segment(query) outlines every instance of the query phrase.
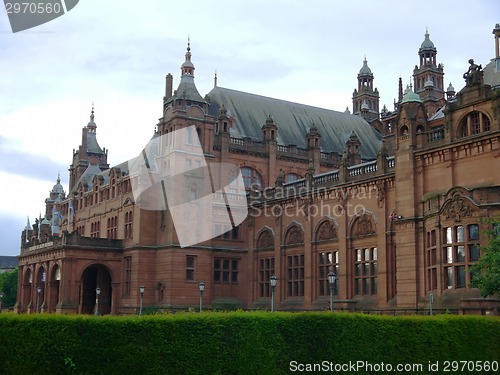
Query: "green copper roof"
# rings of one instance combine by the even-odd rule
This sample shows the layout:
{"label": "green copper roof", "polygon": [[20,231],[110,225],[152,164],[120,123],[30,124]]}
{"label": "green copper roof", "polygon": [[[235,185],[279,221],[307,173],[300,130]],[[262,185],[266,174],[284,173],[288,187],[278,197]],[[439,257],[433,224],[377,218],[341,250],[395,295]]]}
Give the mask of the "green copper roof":
{"label": "green copper roof", "polygon": [[359,116],[306,105],[228,89],[215,86],[209,94],[210,100],[210,114],[217,116],[220,107],[224,105],[229,115],[234,117],[235,121],[234,128],[231,134],[234,137],[249,137],[257,141],[262,141],[262,128],[270,114],[278,128],[278,144],[285,145],[296,145],[300,148],[306,148],[306,136],[312,124],[316,126],[321,137],[320,145],[323,152],[337,152],[341,155],[344,151],[346,142],[353,131],[357,134],[361,143],[361,155],[363,159],[375,159],[380,145],[381,135],[370,126],[364,119]]}
{"label": "green copper roof", "polygon": [[419,95],[413,92],[411,88],[410,87],[406,87],[408,88],[406,89],[402,99],[401,104],[409,102],[416,102],[423,103]]}

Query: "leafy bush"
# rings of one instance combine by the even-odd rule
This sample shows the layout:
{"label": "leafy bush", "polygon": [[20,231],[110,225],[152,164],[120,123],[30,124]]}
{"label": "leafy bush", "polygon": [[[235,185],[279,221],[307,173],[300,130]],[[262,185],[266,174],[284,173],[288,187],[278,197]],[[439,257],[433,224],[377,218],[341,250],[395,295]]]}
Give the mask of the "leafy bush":
{"label": "leafy bush", "polygon": [[[324,361],[339,364],[360,361],[395,364],[441,362],[440,372],[445,360],[500,361],[500,319],[493,317],[467,316],[437,316],[433,317],[411,316],[394,317],[337,313],[279,313],[238,311],[226,313],[189,313],[118,317],[114,316],[66,316],[42,314],[30,315],[0,314],[0,373],[5,374],[281,374],[290,373],[292,360],[296,364],[320,364]],[[424,373],[430,373],[425,366]]]}

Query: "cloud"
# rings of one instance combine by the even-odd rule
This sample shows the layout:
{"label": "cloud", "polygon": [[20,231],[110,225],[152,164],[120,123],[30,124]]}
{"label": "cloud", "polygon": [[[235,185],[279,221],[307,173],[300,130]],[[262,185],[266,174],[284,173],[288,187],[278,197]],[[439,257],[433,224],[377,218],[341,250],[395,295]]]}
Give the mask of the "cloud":
{"label": "cloud", "polygon": [[37,154],[29,154],[24,151],[13,148],[8,139],[0,135],[0,159],[4,161],[0,166],[0,171],[15,175],[25,176],[46,181],[48,177],[52,175],[54,182],[59,170],[65,174],[68,167],[61,161],[57,162],[50,159],[47,154],[51,152],[48,148],[46,152]]}

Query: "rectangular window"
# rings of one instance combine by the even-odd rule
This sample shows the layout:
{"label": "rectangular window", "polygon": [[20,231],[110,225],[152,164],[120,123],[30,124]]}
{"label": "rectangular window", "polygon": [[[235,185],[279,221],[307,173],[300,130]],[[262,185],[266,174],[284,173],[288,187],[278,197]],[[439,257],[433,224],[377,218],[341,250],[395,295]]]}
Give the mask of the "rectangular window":
{"label": "rectangular window", "polygon": [[436,230],[434,229],[427,232],[427,236],[428,240],[427,243],[426,256],[425,261],[427,269],[426,278],[426,285],[427,291],[435,290],[437,287],[437,261],[436,238]]}
{"label": "rectangular window", "polygon": [[465,266],[458,266],[460,267],[455,267],[456,277],[456,288],[465,288],[466,286]]}
{"label": "rectangular window", "polygon": [[456,247],[456,262],[461,262],[465,261],[465,247],[462,245],[460,245]]}
{"label": "rectangular window", "polygon": [[99,238],[100,236],[100,221],[95,221],[97,222],[91,223],[91,232],[90,234],[91,238]]}
{"label": "rectangular window", "polygon": [[480,254],[479,247],[479,224],[471,224],[467,226],[460,225],[452,227],[447,227],[442,230],[446,237],[445,242],[447,246],[443,248],[444,254],[444,261],[446,265],[443,269],[444,275],[444,289],[462,288],[466,288],[470,280],[470,276],[466,269],[479,259]]}
{"label": "rectangular window", "polygon": [[479,134],[480,132],[480,122],[479,113],[477,112],[473,112],[470,117],[471,121],[471,131],[472,135]]}
{"label": "rectangular window", "polygon": [[238,283],[238,267],[239,259],[218,258],[214,258],[214,283],[234,284]]}
{"label": "rectangular window", "polygon": [[195,279],[195,273],[196,257],[194,256],[187,256],[186,259],[186,280],[189,281],[194,281]]}
{"label": "rectangular window", "polygon": [[131,288],[132,270],[132,257],[130,256],[126,256],[128,257],[124,257],[124,294],[125,296],[129,296],[131,292]]}
{"label": "rectangular window", "polygon": [[368,295],[377,293],[377,274],[378,268],[377,261],[378,255],[377,248],[373,247],[374,248],[356,249],[355,252],[355,265],[354,284],[355,294],[360,295]]}
{"label": "rectangular window", "polygon": [[445,286],[444,284],[445,289],[452,289],[453,287],[453,268],[451,267],[446,267],[445,270],[445,275],[444,281],[445,279]]}
{"label": "rectangular window", "polygon": [[445,253],[446,259],[446,263],[453,263],[453,251],[451,246],[447,246],[449,247],[446,247],[446,255]]}
{"label": "rectangular window", "polygon": [[333,271],[337,278],[334,284],[333,295],[338,294],[338,276],[339,272],[338,259],[338,251],[332,251],[330,252],[323,252],[319,253],[319,263],[318,261],[319,269],[318,278],[319,283],[318,296],[326,296],[330,295],[330,286],[328,278],[328,272]]}
{"label": "rectangular window", "polygon": [[[216,238],[226,240],[239,240],[240,238],[240,232],[239,227],[232,227],[228,225],[225,225],[215,224],[214,228],[216,236]],[[221,232],[221,230],[225,232],[221,234],[217,234]]]}
{"label": "rectangular window", "polygon": [[304,255],[291,255],[287,257],[287,297],[295,297],[304,296]]}
{"label": "rectangular window", "polygon": [[125,213],[124,233],[124,237],[125,239],[129,239],[133,238],[133,212],[131,211],[129,211]]}
{"label": "rectangular window", "polygon": [[218,258],[214,259],[214,282],[216,283],[220,283],[222,279],[221,277],[222,271],[222,264],[221,259],[216,259]]}
{"label": "rectangular window", "polygon": [[462,226],[457,226],[456,229],[456,242],[464,242],[464,227]]}
{"label": "rectangular window", "polygon": [[259,297],[270,297],[270,279],[273,274],[274,276],[274,258],[272,257],[270,258],[263,258],[259,259]]}
{"label": "rectangular window", "polygon": [[116,239],[117,237],[118,217],[116,216],[114,216],[107,219],[107,227],[108,225],[107,234],[107,238],[110,239]]}
{"label": "rectangular window", "polygon": [[480,252],[479,245],[475,244],[476,245],[469,245],[469,260],[472,261],[478,261],[480,256]]}
{"label": "rectangular window", "polygon": [[185,143],[190,145],[191,143],[192,145],[192,131],[191,133],[192,128],[188,126],[185,131],[186,136],[186,140]]}
{"label": "rectangular window", "polygon": [[474,225],[469,225],[469,240],[475,240],[473,241],[479,240],[479,226],[476,224],[472,224]]}

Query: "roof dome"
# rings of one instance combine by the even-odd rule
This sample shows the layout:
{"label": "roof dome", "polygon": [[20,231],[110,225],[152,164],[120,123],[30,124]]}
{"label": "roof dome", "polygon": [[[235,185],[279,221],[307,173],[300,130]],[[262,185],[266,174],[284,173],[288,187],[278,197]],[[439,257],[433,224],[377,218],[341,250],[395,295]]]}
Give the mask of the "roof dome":
{"label": "roof dome", "polygon": [[455,92],[455,90],[451,83],[451,81],[447,89],[448,92]]}
{"label": "roof dome", "polygon": [[63,187],[60,183],[60,177],[58,176],[56,184],[53,187],[51,193],[58,194],[63,194],[64,196],[64,191]]}
{"label": "roof dome", "polygon": [[372,72],[370,68],[368,67],[366,57],[365,58],[363,62],[363,65],[359,72],[360,75],[372,75]]}
{"label": "roof dome", "polygon": [[361,110],[369,110],[369,107],[366,101],[367,100],[363,100],[363,102],[361,106]]}
{"label": "roof dome", "polygon": [[426,28],[425,38],[421,45],[420,49],[423,50],[427,50],[431,49],[434,50],[436,49],[432,41],[430,40],[428,32]]}
{"label": "roof dome", "polygon": [[415,102],[422,103],[420,96],[412,91],[408,86],[406,91],[405,89],[405,93],[401,102],[401,104],[411,102]]}
{"label": "roof dome", "polygon": [[432,80],[429,79],[425,82],[424,87],[425,88],[433,88],[434,86],[434,82],[433,84]]}

